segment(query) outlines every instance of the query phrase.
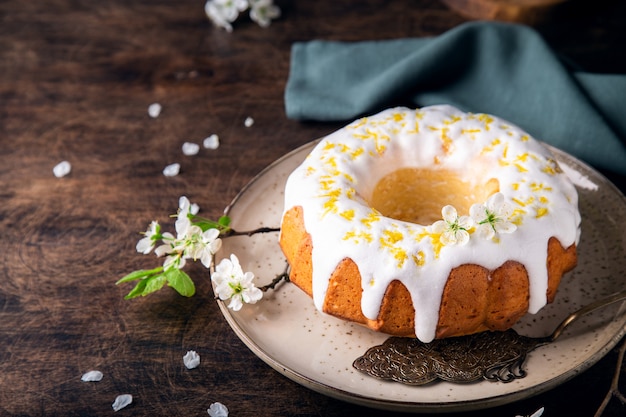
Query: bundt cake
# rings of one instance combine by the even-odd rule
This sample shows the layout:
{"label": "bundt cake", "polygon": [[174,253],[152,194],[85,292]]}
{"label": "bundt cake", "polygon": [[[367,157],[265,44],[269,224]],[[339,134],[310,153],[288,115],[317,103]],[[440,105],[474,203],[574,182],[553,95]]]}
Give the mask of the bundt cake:
{"label": "bundt cake", "polygon": [[291,267],[289,280],[312,297],[317,310],[393,335],[419,338],[424,341],[485,331],[508,329],[527,313],[534,313],[553,300],[563,274],[576,266],[576,247],[581,233],[576,189],[564,174],[549,149],[517,127],[492,115],[465,113],[453,107],[441,105],[418,109],[394,108],[358,120],[322,139],[298,168],[288,177],[279,243]]}

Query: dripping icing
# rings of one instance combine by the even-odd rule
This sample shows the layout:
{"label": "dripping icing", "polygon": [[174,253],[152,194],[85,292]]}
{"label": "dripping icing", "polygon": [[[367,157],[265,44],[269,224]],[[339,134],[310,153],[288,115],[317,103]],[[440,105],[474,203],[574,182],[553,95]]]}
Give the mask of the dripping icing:
{"label": "dripping icing", "polygon": [[[492,271],[508,260],[518,261],[528,270],[530,288],[529,313],[537,313],[546,303],[547,275],[546,264],[548,239],[554,235],[565,248],[578,242],[580,219],[575,188],[561,171],[548,150],[520,129],[494,116],[466,113],[449,106],[433,106],[415,110],[403,108],[390,109],[373,116],[360,119],[324,138],[300,166],[289,177],[285,192],[285,211],[295,206],[303,206],[304,226],[312,238],[313,298],[317,310],[322,309],[329,278],[339,262],[348,257],[356,263],[362,278],[362,312],[369,319],[376,320],[387,285],[397,278],[409,291],[416,311],[415,332],[420,340],[427,342],[434,338],[442,293],[451,269],[463,264],[476,263]],[[433,244],[432,224],[421,225],[385,217],[367,204],[379,179],[401,168],[446,169],[465,176],[468,183],[493,176],[499,180],[500,192],[516,209],[518,226],[514,233],[499,235],[497,241],[481,239],[474,235],[465,246],[442,246]],[[384,254],[375,257],[371,253]]]}

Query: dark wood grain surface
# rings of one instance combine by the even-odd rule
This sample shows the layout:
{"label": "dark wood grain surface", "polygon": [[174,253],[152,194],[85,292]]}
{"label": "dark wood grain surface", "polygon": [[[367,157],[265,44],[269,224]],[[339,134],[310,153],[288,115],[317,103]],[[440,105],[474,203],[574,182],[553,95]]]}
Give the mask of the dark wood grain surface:
{"label": "dark wood grain surface", "polygon": [[[298,1],[279,1],[283,17],[264,30],[245,17],[236,22],[233,34],[213,27],[204,14],[204,1],[114,0],[110,1],[66,0],[33,1],[3,0],[0,9],[0,416],[110,416],[113,399],[120,393],[133,393],[134,403],[118,415],[201,416],[215,400],[228,405],[232,416],[299,416],[394,415],[334,400],[298,385],[268,367],[242,344],[222,317],[207,280],[197,279],[198,293],[188,300],[167,289],[146,298],[130,301],[122,300],[128,289],[114,286],[115,281],[131,270],[154,266],[154,258],[137,255],[133,246],[150,219],[167,223],[180,195],[187,195],[209,215],[218,216],[240,189],[267,165],[287,152],[340,126],[327,123],[299,123],[285,118],[283,94],[289,68],[290,45],[295,41],[319,39],[361,40],[437,35],[465,21],[436,0]],[[559,53],[589,71],[626,73],[626,9],[622,0],[571,1],[556,10],[538,29]],[[591,416],[600,404],[610,384],[617,357],[617,347],[594,367],[555,389],[520,402],[466,415],[497,416],[527,415],[545,405],[547,416]],[[200,142],[213,132],[219,135],[222,145],[215,151],[203,150],[193,158],[181,155],[183,141]],[[183,367],[182,357],[188,349],[201,354],[202,365],[191,372]],[[54,178],[52,168],[63,159],[72,162],[72,173],[65,178]],[[97,368],[106,376],[98,383],[81,383],[81,374]],[[170,179],[161,174],[165,165],[179,161],[182,173]],[[624,416],[626,407],[613,399],[604,416]],[[163,105],[161,116],[150,119],[146,107],[155,101]],[[194,264],[188,271],[196,277],[204,276],[202,268]],[[607,173],[624,190],[625,178]],[[256,120],[252,128],[243,126],[248,115]]]}

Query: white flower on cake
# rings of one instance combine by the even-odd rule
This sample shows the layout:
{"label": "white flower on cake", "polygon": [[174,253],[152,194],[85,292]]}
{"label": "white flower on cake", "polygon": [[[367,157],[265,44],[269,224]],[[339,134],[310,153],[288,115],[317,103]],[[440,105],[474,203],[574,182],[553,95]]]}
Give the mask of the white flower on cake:
{"label": "white flower on cake", "polygon": [[240,310],[244,302],[252,304],[261,299],[263,295],[262,291],[253,284],[254,274],[251,272],[243,272],[238,259],[234,254],[231,254],[230,259],[226,258],[221,261],[216,267],[211,279],[216,285],[215,291],[218,297],[222,300],[230,300],[228,307],[236,311]]}
{"label": "white flower on cake", "polygon": [[509,220],[512,212],[512,207],[506,202],[502,193],[495,193],[483,204],[474,204],[470,209],[470,215],[474,221],[476,226],[476,233],[480,236],[486,239],[493,239],[497,234],[504,233],[513,233],[518,227]]}
{"label": "white flower on cake", "polygon": [[457,211],[452,205],[446,205],[442,210],[443,219],[436,222],[432,225],[433,233],[440,234],[440,240],[443,245],[464,245],[470,240],[469,231],[473,225],[473,220],[468,216],[458,216]]}

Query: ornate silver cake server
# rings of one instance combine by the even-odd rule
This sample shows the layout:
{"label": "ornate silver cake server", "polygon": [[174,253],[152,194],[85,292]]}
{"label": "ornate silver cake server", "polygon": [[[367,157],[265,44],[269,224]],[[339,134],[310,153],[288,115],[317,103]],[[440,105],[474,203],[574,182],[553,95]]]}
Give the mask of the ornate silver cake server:
{"label": "ornate silver cake server", "polygon": [[430,343],[425,343],[413,338],[391,337],[382,344],[368,349],[364,355],[356,359],[353,363],[354,368],[375,378],[393,381],[408,385],[423,385],[439,380],[458,383],[468,383],[483,379],[493,381],[508,382],[527,376],[523,366],[528,353],[537,348],[555,341],[569,324],[588,313],[622,300],[626,300],[626,289],[585,306],[570,315],[558,325],[551,335],[544,337],[529,337],[520,335],[512,329],[502,332],[485,332],[467,336],[435,340]]}

